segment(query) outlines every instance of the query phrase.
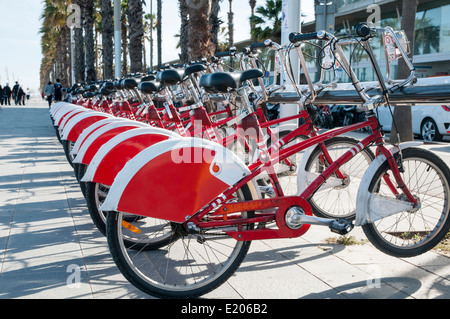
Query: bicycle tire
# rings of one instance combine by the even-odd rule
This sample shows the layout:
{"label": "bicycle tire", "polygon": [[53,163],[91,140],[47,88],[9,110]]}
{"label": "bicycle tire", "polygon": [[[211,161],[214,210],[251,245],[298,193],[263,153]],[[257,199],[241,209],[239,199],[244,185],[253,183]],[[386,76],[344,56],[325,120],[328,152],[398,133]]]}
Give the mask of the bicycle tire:
{"label": "bicycle tire", "polygon": [[[356,200],[359,184],[359,180],[363,175],[375,157],[373,153],[370,149],[366,148],[346,163],[339,168],[339,171],[345,174],[350,179],[342,184],[325,190],[321,192],[320,189],[311,197],[309,201],[313,210],[313,214],[319,217],[330,218],[337,218],[354,219],[356,215]],[[335,160],[341,155],[352,147],[358,144],[360,140],[345,136],[337,136],[324,142],[325,146],[330,153],[331,157]],[[306,163],[305,170],[309,172],[321,173],[325,168],[317,160],[322,153],[318,145],[311,154]]]}
{"label": "bicycle tire", "polygon": [[[89,213],[94,224],[101,233],[106,236],[106,213],[103,213],[99,208],[104,200],[106,199],[107,192],[105,190],[103,197],[99,198],[99,190],[102,186],[101,184],[92,182],[86,182],[86,194],[85,198]],[[103,187],[107,187],[106,185]]]}
{"label": "bicycle tire", "polygon": [[[372,244],[381,251],[389,255],[397,257],[413,257],[424,253],[435,247],[448,233],[450,226],[450,211],[448,202],[450,193],[450,171],[447,165],[435,154],[427,150],[416,148],[408,148],[402,151],[404,172],[402,176],[406,185],[413,195],[420,199],[420,208],[411,212],[405,211],[362,226],[364,233]],[[373,176],[368,189],[370,193],[376,193],[395,198],[393,194],[387,190],[382,179],[385,173],[389,171],[389,165],[386,160]]]}
{"label": "bicycle tire", "polygon": [[63,147],[66,158],[68,162],[71,166],[73,169],[74,165],[73,162],[72,162],[74,158],[72,154],[69,153],[72,151],[75,142],[66,140],[63,140]]}
{"label": "bicycle tire", "polygon": [[79,183],[80,189],[84,197],[86,197],[86,182],[82,182],[81,180],[84,176],[86,172],[88,165],[80,163],[78,164],[74,164],[75,173],[77,177],[77,179]]}
{"label": "bicycle tire", "polygon": [[[106,236],[106,219],[107,213],[100,210],[100,208],[108,193],[110,186],[98,183],[90,182],[86,182],[86,197],[85,197],[89,213],[94,224],[101,233]],[[159,241],[154,238],[153,239],[152,243],[145,243],[145,247],[142,245],[137,245],[136,242],[128,240],[126,243],[128,247],[132,246],[136,249],[157,249],[161,246],[166,246],[169,242],[168,237],[164,238],[159,238]],[[135,222],[142,218],[141,216],[133,215],[128,215],[123,219],[127,222]]]}
{"label": "bicycle tire", "polygon": [[[250,246],[251,241],[237,241],[223,233],[213,236],[201,241],[198,236],[181,229],[180,224],[168,223],[173,231],[174,237],[170,244],[157,250],[132,250],[124,244],[121,221],[123,214],[116,212],[109,212],[107,216],[107,238],[112,257],[119,269],[128,281],[142,291],[155,297],[162,298],[181,299],[198,297],[207,293],[224,283],[229,277],[233,275],[244,259]],[[249,187],[246,184],[239,192],[239,200],[253,200]],[[246,212],[247,216],[252,216],[253,212]],[[141,265],[138,262],[142,259],[145,263]],[[177,261],[177,253],[182,260]],[[246,225],[250,229],[255,225]],[[199,263],[193,263],[197,257]],[[201,238],[205,239],[206,231]],[[218,230],[210,230],[217,234]]]}

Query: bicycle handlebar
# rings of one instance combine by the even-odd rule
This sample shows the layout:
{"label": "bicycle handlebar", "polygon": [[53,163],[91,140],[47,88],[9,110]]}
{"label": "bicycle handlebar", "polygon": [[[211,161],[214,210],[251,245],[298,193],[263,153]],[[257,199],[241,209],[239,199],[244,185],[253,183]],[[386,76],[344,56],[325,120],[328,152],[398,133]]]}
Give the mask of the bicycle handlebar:
{"label": "bicycle handlebar", "polygon": [[236,49],[234,48],[230,48],[230,50],[225,52],[220,52],[213,55],[218,58],[231,56],[232,57],[236,56]]}
{"label": "bicycle handlebar", "polygon": [[369,27],[366,23],[360,23],[356,26],[355,30],[358,36],[365,38],[366,37],[371,33],[371,29]]}
{"label": "bicycle handlebar", "polygon": [[295,43],[303,41],[314,40],[325,40],[329,38],[329,34],[326,32],[321,30],[321,31],[309,33],[302,34],[302,33],[293,32],[289,34],[289,40],[291,43]]}
{"label": "bicycle handlebar", "polygon": [[271,46],[271,41],[269,40],[265,40],[267,41],[256,43],[252,43],[250,46],[250,48],[251,50],[259,48],[266,48]]}

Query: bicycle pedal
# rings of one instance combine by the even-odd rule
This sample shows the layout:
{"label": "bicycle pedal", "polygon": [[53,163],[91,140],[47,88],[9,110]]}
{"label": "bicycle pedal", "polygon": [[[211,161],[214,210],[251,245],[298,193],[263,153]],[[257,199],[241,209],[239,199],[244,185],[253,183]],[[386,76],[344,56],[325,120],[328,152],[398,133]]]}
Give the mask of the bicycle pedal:
{"label": "bicycle pedal", "polygon": [[354,224],[349,220],[343,219],[339,219],[332,222],[329,227],[332,232],[342,235],[346,235],[347,234],[354,228]]}
{"label": "bicycle pedal", "polygon": [[272,186],[259,186],[259,187],[261,194],[266,195],[269,197],[275,197],[275,191]]}

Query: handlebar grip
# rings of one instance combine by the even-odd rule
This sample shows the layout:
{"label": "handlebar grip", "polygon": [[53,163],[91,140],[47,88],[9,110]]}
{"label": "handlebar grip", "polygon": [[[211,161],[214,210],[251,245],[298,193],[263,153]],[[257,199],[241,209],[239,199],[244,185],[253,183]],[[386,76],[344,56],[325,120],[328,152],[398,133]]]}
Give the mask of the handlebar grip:
{"label": "handlebar grip", "polygon": [[271,46],[272,43],[268,41],[264,41],[266,42],[253,43],[250,45],[250,49],[265,48]]}
{"label": "handlebar grip", "polygon": [[228,51],[226,52],[220,52],[215,54],[214,56],[218,58],[223,57],[231,56],[235,56],[235,51]]}
{"label": "handlebar grip", "polygon": [[297,42],[310,40],[319,39],[318,34],[318,32],[307,33],[303,34],[301,33],[293,32],[289,34],[289,40],[291,43],[295,43]]}
{"label": "handlebar grip", "polygon": [[358,36],[363,37],[365,37],[369,35],[371,31],[369,27],[366,23],[359,23],[356,27],[355,29]]}

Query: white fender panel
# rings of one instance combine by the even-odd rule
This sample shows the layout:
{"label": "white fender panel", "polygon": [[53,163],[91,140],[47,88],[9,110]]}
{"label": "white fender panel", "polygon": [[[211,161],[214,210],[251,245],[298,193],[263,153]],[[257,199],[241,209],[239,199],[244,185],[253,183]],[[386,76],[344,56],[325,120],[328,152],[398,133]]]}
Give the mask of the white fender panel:
{"label": "white fender panel", "polygon": [[[384,203],[391,208],[389,213],[384,213],[380,210],[383,206],[381,196],[372,194],[368,190],[371,182],[374,175],[381,165],[386,161],[386,157],[381,154],[375,158],[375,159],[369,166],[363,177],[358,190],[356,205],[356,216],[355,225],[360,226],[393,214],[399,211],[403,211],[408,208],[409,203],[390,199]],[[422,145],[422,142],[406,142],[399,145],[401,150],[412,147]],[[394,154],[400,150],[396,147],[392,147],[390,151]],[[377,209],[371,209],[371,205],[376,205]]]}
{"label": "white fender panel", "polygon": [[138,128],[124,132],[114,137],[103,145],[97,152],[92,159],[86,170],[85,174],[81,180],[83,182],[92,182],[95,175],[100,164],[106,155],[114,148],[118,145],[125,141],[130,140],[134,137],[150,134],[159,134],[164,135],[172,139],[175,138],[181,138],[178,134],[164,129],[152,127],[147,127],[145,128]]}
{"label": "white fender panel", "polygon": [[60,110],[55,114],[54,121],[54,125],[58,125],[61,130],[63,126],[63,121],[70,117],[70,114],[73,114],[77,112],[82,112],[86,111],[86,109],[77,107],[72,107],[70,108],[65,108]]}
{"label": "white fender panel", "polygon": [[[62,131],[68,122],[73,118],[79,114],[87,112],[87,110],[77,109],[73,109],[73,110],[65,114],[59,121],[58,129],[61,131]],[[92,112],[92,110],[89,111]]]}
{"label": "white fender panel", "polygon": [[[95,113],[95,111],[87,109],[82,110],[78,109],[74,109],[63,118],[59,127],[59,131],[63,132],[67,125],[74,119],[78,119],[83,118],[90,115],[91,114]],[[74,126],[78,121],[74,122],[73,123]]]}
{"label": "white fender panel", "polygon": [[[196,138],[180,138],[158,143],[141,152],[126,164],[116,177],[105,201],[100,209],[104,211],[119,211],[170,220],[176,222],[183,222],[187,215],[193,214],[222,193],[227,188],[237,182],[250,172],[243,162],[229,150],[216,143]],[[179,174],[180,169],[189,174],[200,166],[200,175],[196,175],[194,179]],[[203,156],[209,149],[214,156],[210,162],[204,160]],[[170,175],[175,173],[179,176],[178,180],[171,179]],[[199,159],[196,154],[188,154],[190,150],[198,151]],[[153,175],[147,177],[145,173],[148,169]],[[187,158],[195,163],[185,162]],[[153,183],[154,179],[158,181],[157,185]]]}
{"label": "white fender panel", "polygon": [[79,149],[88,136],[93,132],[101,127],[110,123],[116,122],[122,120],[119,118],[106,118],[108,119],[101,120],[93,124],[84,130],[83,131],[74,145],[72,151],[71,150],[71,155],[75,155],[78,153]]}
{"label": "white fender panel", "polygon": [[[82,134],[77,140],[77,142],[81,140],[80,145],[80,146],[76,152],[72,151],[72,155],[77,154],[73,162],[74,163],[81,163],[84,156],[90,145],[98,138],[103,134],[111,130],[119,127],[130,126],[137,127],[135,128],[148,126],[147,124],[135,121],[130,120],[122,121],[114,121],[111,123],[104,125],[100,127],[94,131],[91,130],[92,125],[85,129]],[[89,136],[82,140],[81,137],[86,130],[88,130],[91,132]],[[102,120],[102,122],[106,120]]]}
{"label": "white fender panel", "polygon": [[82,120],[91,117],[98,116],[102,116],[106,118],[110,118],[114,117],[110,115],[105,113],[94,111],[88,112],[90,111],[86,112],[83,112],[79,114],[78,114],[69,120],[66,124],[63,129],[63,133],[61,137],[62,140],[67,140],[68,137],[71,131],[74,127],[77,124]]}
{"label": "white fender panel", "polygon": [[61,101],[62,102],[60,102],[53,104],[49,110],[49,113],[53,116],[59,109],[67,107],[74,106],[73,104]]}

